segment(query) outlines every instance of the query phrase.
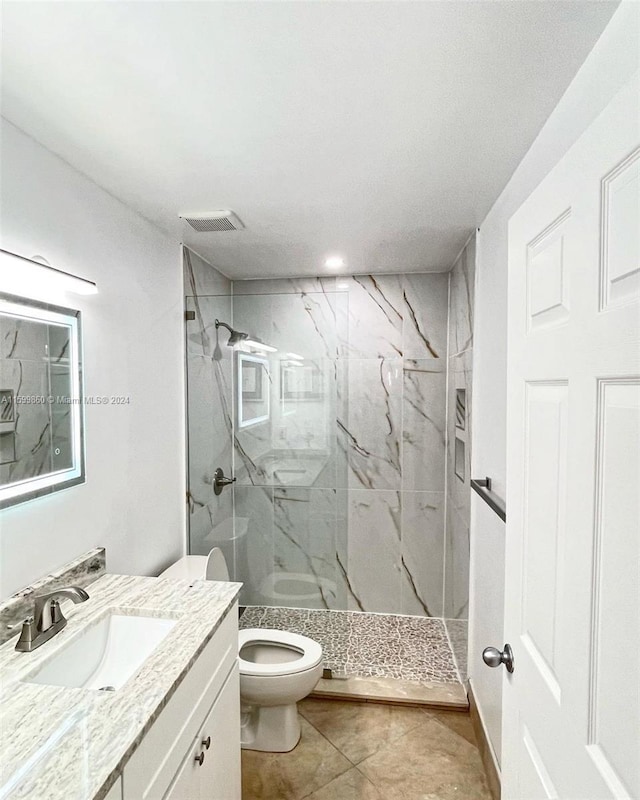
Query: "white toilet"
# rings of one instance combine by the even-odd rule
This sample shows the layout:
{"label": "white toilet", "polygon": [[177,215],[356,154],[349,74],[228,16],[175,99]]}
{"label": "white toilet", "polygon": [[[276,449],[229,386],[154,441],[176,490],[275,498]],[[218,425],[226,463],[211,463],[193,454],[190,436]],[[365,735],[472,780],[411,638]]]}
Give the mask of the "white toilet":
{"label": "white toilet", "polygon": [[[280,630],[254,628],[241,630],[239,634],[239,654],[240,692],[242,705],[241,742],[243,748],[271,752],[288,752],[298,744],[301,732],[296,703],[312,691],[322,673],[322,646],[308,637]],[[229,581],[229,572],[221,549],[215,548],[206,556],[185,556],[162,573],[160,577],[177,578],[189,580],[203,579]]]}

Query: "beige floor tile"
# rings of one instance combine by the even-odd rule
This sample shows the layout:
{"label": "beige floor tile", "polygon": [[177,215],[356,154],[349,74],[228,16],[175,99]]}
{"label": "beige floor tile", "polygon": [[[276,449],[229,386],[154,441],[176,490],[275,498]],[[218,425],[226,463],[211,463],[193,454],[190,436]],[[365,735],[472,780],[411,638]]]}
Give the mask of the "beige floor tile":
{"label": "beige floor tile", "polygon": [[309,795],[306,800],[385,800],[383,796],[373,785],[355,766],[350,770],[332,781],[324,787]]}
{"label": "beige floor tile", "polygon": [[305,719],[301,719],[302,735],[301,740],[295,749],[288,753],[265,753],[246,750],[242,750],[242,800],[297,800],[326,785],[336,777],[351,768],[351,763],[316,730]]}
{"label": "beige floor tile", "polygon": [[299,704],[299,712],[318,730],[344,755],[355,764],[372,755],[385,745],[412,730],[425,721],[425,713],[421,708],[384,705],[380,704],[308,699]]}
{"label": "beige floor tile", "polygon": [[358,769],[366,775],[386,800],[463,800],[491,800],[477,748],[461,736],[431,716],[423,724],[383,747],[378,752],[359,764]]}
{"label": "beige floor tile", "polygon": [[465,713],[435,709],[425,709],[425,713],[436,719],[454,732],[461,736],[473,745],[478,746],[469,713]]}

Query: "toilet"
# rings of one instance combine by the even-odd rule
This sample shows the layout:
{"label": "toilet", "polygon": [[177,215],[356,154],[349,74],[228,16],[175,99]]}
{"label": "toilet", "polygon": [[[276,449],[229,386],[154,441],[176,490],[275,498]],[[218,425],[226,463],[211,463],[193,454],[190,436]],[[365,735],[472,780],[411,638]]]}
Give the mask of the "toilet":
{"label": "toilet", "polygon": [[[240,630],[239,635],[239,661],[241,708],[241,748],[270,752],[287,752],[293,749],[300,739],[301,730],[296,703],[312,691],[322,674],[322,648],[319,643],[305,636],[279,630],[255,628]],[[185,556],[161,573],[160,577],[190,580],[202,579],[226,581],[230,579],[224,555],[219,548],[213,548],[208,556]]]}

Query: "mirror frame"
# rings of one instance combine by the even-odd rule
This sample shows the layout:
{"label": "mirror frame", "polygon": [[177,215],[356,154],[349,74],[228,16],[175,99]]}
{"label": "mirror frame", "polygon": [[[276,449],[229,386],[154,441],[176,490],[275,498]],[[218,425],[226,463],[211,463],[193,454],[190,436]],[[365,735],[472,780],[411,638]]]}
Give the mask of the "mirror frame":
{"label": "mirror frame", "polygon": [[51,472],[5,485],[0,485],[0,509],[22,503],[85,482],[84,402],[82,360],[81,312],[80,311],[0,292],[0,313],[37,322],[67,325],[70,329],[70,340],[69,357],[71,381],[69,404],[72,416],[72,441],[73,465],[69,468]]}

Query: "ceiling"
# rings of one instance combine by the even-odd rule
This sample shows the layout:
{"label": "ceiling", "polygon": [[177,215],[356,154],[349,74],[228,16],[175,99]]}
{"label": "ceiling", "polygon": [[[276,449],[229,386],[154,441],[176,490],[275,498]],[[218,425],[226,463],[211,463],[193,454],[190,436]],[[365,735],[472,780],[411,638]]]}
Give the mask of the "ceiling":
{"label": "ceiling", "polygon": [[[346,257],[344,272],[440,271],[448,268],[474,227],[479,225],[609,20],[618,3],[597,1],[383,2],[3,2],[2,112],[9,120],[167,232],[184,240],[232,278],[314,275],[324,273],[327,254]],[[199,234],[184,225],[178,215],[224,208],[234,210],[247,226],[245,231]]]}

